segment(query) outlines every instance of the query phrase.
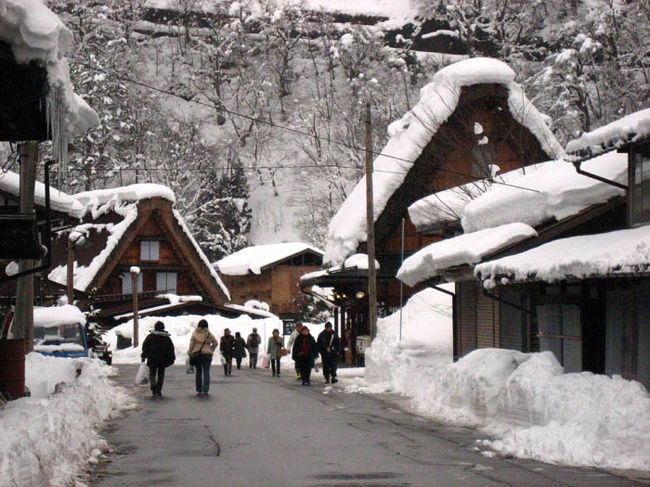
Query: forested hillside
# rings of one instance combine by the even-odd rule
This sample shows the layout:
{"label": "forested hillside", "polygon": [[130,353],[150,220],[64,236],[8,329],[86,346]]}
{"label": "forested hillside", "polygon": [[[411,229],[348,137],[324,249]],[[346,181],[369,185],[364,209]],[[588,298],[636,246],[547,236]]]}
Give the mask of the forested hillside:
{"label": "forested hillside", "polygon": [[[213,0],[210,10],[193,0],[166,1],[175,7],[162,16],[142,0],[53,0],[48,3],[75,34],[76,45],[70,59],[74,86],[100,114],[101,125],[70,147],[68,193],[145,181],[164,184],[176,191],[178,207],[211,259],[216,259],[250,243],[300,239],[321,245],[328,221],[362,173],[364,137],[362,115],[366,99],[372,104],[374,150],[379,151],[386,140],[386,127],[418,101],[418,91],[437,69],[461,55],[499,57],[512,65],[531,100],[554,120],[554,129],[561,142],[647,105],[650,70],[650,3],[646,1],[575,0],[567,1],[483,0],[401,0],[410,7],[411,26],[386,18],[367,19],[314,10],[313,2]],[[412,48],[440,36],[447,39],[447,55],[418,52]]]}

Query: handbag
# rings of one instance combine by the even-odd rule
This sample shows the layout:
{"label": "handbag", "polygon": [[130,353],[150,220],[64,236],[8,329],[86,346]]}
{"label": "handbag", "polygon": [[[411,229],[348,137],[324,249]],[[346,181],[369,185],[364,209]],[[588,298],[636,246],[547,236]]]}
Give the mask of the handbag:
{"label": "handbag", "polygon": [[288,350],[285,348],[280,348],[277,353],[277,357],[279,358],[288,355]]}
{"label": "handbag", "polygon": [[189,364],[192,366],[196,366],[200,365],[199,362],[199,358],[203,347],[207,341],[207,337],[200,347],[196,351],[189,354]]}

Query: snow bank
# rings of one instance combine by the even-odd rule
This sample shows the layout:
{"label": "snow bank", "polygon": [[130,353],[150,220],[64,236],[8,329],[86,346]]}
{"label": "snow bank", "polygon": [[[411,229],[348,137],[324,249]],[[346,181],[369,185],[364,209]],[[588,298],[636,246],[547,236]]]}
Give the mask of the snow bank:
{"label": "snow bank", "polygon": [[148,316],[139,319],[139,332],[140,344],[135,349],[131,347],[121,350],[117,350],[117,334],[127,338],[133,338],[133,320],[126,322],[108,331],[103,338],[110,346],[113,351],[113,362],[119,364],[140,363],[141,346],[148,333],[152,331],[156,322],[161,320],[165,325],[165,329],[170,335],[175,347],[176,357],[176,364],[184,364],[186,360],[191,337],[200,319],[206,319],[210,330],[218,339],[222,336],[224,328],[230,328],[232,336],[239,331],[244,339],[251,333],[254,326],[262,338],[262,350],[265,350],[267,340],[271,335],[273,329],[278,328],[282,334],[282,322],[277,318],[253,319],[245,314],[233,319],[215,315],[183,315],[185,316],[167,317]]}
{"label": "snow bank", "polygon": [[[32,393],[32,397],[12,401],[0,410],[0,430],[2,434],[0,445],[0,487],[22,485],[50,485],[54,486],[73,485],[87,463],[96,463],[100,455],[109,448],[107,444],[96,432],[104,421],[123,409],[134,407],[134,403],[124,390],[113,385],[109,379],[111,369],[98,360],[46,357],[32,352],[26,358],[26,383]],[[77,370],[81,371],[77,378]]]}
{"label": "snow bank", "polygon": [[538,235],[532,227],[522,223],[512,223],[494,228],[490,228],[440,241],[425,247],[406,259],[398,271],[397,277],[410,287],[425,280],[438,275],[441,270],[456,266],[480,262],[485,256],[510,245]]}
{"label": "snow bank", "polygon": [[497,278],[500,284],[511,282],[519,282],[531,279],[552,282],[563,280],[569,277],[581,279],[597,276],[607,276],[644,271],[650,266],[650,225],[636,228],[592,235],[586,235],[555,240],[540,246],[518,254],[480,264],[475,267],[475,275],[482,279],[486,288],[495,287]]}
{"label": "snow bank", "polygon": [[[465,232],[471,232],[512,222],[522,222],[532,226],[536,226],[552,219],[559,220],[578,213],[591,205],[602,203],[616,196],[623,195],[625,191],[611,185],[577,173],[573,165],[564,161],[550,161],[539,165],[535,170],[510,181],[515,186],[494,185],[486,192],[467,204],[462,222]],[[627,155],[611,152],[586,162],[581,166],[584,170],[621,183],[627,184]]]}
{"label": "snow bank", "polygon": [[[377,321],[377,335],[366,355],[366,391],[377,392],[391,391],[406,395],[410,395],[423,386],[426,378],[436,370],[451,362],[452,358],[452,311],[451,296],[433,289],[427,289],[412,296],[403,308],[402,341],[399,340],[399,312]],[[453,284],[445,286],[453,291]]]}
{"label": "snow bank", "polygon": [[[548,127],[549,119],[538,111],[526,97],[520,86],[514,82],[515,72],[500,60],[485,58],[472,58],[447,66],[435,74],[431,83],[422,88],[418,104],[401,119],[392,123],[388,128],[390,139],[374,162],[373,180],[374,214],[375,222],[383,211],[389,199],[401,185],[417,159],[440,127],[455,110],[463,87],[477,84],[494,83],[506,85],[509,92],[508,104],[513,117],[532,132],[540,143],[543,150],[552,158],[561,158],[565,153]],[[357,249],[358,244],[366,239],[365,177],[358,183],[330,222],[324,258],[325,263],[338,264]]]}
{"label": "snow bank", "polygon": [[309,250],[322,256],[322,251],[308,244],[297,242],[285,243],[251,246],[245,248],[221,259],[215,265],[222,274],[236,276],[249,274],[247,273],[261,274],[263,268],[286,259],[303,252]]}
{"label": "snow bank", "polygon": [[135,184],[122,187],[113,188],[81,192],[74,195],[77,200],[91,212],[94,218],[111,208],[127,202],[135,202],[145,199],[157,197],[164,198],[175,204],[175,195],[171,189],[163,185],[147,183]]}
{"label": "snow bank", "polygon": [[567,145],[567,152],[570,160],[580,160],[586,158],[593,157],[608,151],[644,140],[650,138],[650,109],[646,109],[631,114],[611,123],[587,133],[582,134],[580,138],[570,141]]}

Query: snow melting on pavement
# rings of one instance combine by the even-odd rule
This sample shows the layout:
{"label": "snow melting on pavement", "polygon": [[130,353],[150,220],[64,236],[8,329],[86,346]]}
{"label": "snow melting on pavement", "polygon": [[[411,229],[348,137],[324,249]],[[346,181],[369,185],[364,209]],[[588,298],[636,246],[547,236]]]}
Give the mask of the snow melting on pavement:
{"label": "snow melting on pavement", "polygon": [[96,359],[78,359],[47,357],[34,352],[26,356],[26,383],[33,396],[8,402],[0,411],[0,487],[22,485],[81,485],[78,481],[87,463],[96,463],[102,453],[108,450],[108,443],[98,435],[97,430],[104,421],[114,416],[118,411],[134,407],[135,402],[125,391],[110,382],[111,368]]}
{"label": "snow melting on pavement", "polygon": [[493,449],[482,453],[488,455],[497,453],[553,463],[623,469],[650,470],[650,394],[639,382],[585,372],[565,374],[552,352],[528,353],[502,349],[478,349],[455,362],[451,362],[451,319],[443,311],[441,293],[428,289],[412,297],[403,309],[403,341],[398,341],[399,312],[378,321],[378,335],[368,353],[365,379],[342,380],[347,392],[381,393],[392,392],[408,397],[407,406],[426,417],[448,424],[477,427],[490,438],[478,442],[478,449]]}

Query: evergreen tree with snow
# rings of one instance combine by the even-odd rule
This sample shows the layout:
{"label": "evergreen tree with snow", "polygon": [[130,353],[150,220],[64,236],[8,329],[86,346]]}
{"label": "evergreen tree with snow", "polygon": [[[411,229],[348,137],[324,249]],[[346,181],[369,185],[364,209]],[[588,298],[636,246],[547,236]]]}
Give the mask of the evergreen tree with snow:
{"label": "evergreen tree with snow", "polygon": [[248,242],[247,236],[250,229],[252,215],[247,203],[249,189],[246,175],[240,161],[236,160],[226,172],[221,174],[215,171],[209,173],[202,184],[198,199],[199,205],[193,225],[196,238],[210,261],[214,262],[245,247]]}

